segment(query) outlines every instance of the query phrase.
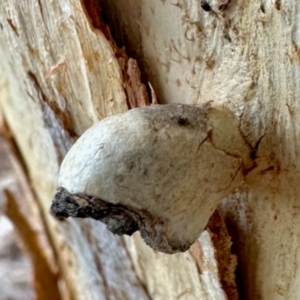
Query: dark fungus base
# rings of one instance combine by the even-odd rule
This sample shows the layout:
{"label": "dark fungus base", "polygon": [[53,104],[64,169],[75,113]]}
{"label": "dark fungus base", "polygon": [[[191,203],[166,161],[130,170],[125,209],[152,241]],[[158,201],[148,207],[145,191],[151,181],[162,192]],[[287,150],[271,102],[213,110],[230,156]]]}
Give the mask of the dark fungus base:
{"label": "dark fungus base", "polygon": [[69,193],[65,188],[59,187],[56,193],[51,208],[51,212],[56,218],[62,219],[70,217],[85,218],[91,218],[105,223],[108,229],[115,234],[120,235],[126,234],[127,235],[132,235],[135,231],[139,230],[140,224],[141,223],[140,216],[132,211],[130,211],[125,206],[110,204],[98,198],[79,193],[73,194]]}
{"label": "dark fungus base", "polygon": [[149,246],[156,250],[168,253],[173,253],[187,250],[190,245],[177,243],[173,244],[168,239],[165,230],[167,227],[167,221],[160,218],[154,217],[146,211],[142,210],[138,210],[117,204],[112,204],[95,197],[80,193],[70,193],[64,187],[59,187],[56,193],[50,209],[52,214],[58,219],[62,219],[70,217],[85,218],[91,218],[103,222],[110,231],[118,235],[131,235],[136,231],[140,230],[142,237]]}

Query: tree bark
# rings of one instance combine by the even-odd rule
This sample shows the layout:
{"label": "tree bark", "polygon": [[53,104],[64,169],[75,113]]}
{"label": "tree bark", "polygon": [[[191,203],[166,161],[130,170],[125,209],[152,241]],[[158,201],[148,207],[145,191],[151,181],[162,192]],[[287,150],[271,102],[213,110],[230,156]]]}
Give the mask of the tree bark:
{"label": "tree bark", "polygon": [[[235,282],[239,285],[240,297],[244,299],[296,299],[300,297],[298,283],[300,273],[297,266],[300,229],[296,225],[299,218],[299,181],[298,144],[299,127],[296,122],[300,109],[298,100],[300,47],[299,21],[300,6],[296,0],[284,1],[225,1],[221,0],[193,1],[180,0],[176,2],[152,0],[70,1],[13,1],[3,0],[0,4],[0,112],[8,127],[20,153],[19,161],[27,191],[24,203],[14,206],[11,213],[25,207],[40,214],[28,221],[16,213],[15,226],[32,222],[44,230],[54,268],[44,255],[37,256],[48,266],[48,276],[56,276],[60,294],[63,299],[224,299],[238,299]],[[109,115],[123,112],[130,108],[150,104],[152,87],[159,103],[182,103],[194,105],[212,101],[212,106],[228,108],[234,116],[240,133],[251,150],[251,167],[244,167],[242,184],[234,192],[221,202],[218,211],[210,220],[209,228],[187,252],[171,255],[156,253],[143,243],[138,233],[131,237],[117,237],[108,232],[102,224],[97,221],[72,219],[58,223],[48,212],[56,186],[59,166],[66,153],[77,138],[94,123]],[[7,203],[17,203],[15,192],[6,186]],[[235,279],[235,254],[238,260],[237,275]],[[34,254],[38,247],[26,247]],[[32,240],[26,238],[24,242],[33,245]]]}

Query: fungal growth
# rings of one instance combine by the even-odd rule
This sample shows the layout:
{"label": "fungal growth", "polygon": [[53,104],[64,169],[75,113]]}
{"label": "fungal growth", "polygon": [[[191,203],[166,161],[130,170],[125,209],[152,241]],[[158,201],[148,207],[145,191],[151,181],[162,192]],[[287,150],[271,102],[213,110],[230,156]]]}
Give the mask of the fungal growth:
{"label": "fungal growth", "polygon": [[149,246],[156,250],[168,253],[184,251],[198,238],[221,199],[234,189],[241,179],[242,168],[250,164],[250,150],[240,134],[232,115],[211,107],[207,104],[198,107],[177,104],[157,105],[134,109],[122,114],[106,118],[87,130],[77,141],[65,157],[61,166],[57,190],[51,208],[53,215],[59,218],[75,217],[80,218],[92,218],[105,223],[108,229],[118,235],[126,234],[130,235],[136,231],[140,231],[142,237]]}

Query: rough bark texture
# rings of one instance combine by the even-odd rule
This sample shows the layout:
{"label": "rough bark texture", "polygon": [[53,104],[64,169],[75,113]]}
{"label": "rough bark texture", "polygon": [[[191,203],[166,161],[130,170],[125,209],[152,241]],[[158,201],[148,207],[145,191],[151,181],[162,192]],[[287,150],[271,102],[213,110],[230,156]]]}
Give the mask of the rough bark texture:
{"label": "rough bark texture", "polygon": [[[57,253],[56,264],[67,291],[61,295],[72,299],[226,299],[219,278],[210,234],[206,230],[189,251],[180,254],[168,255],[154,252],[142,242],[138,233],[131,238],[117,238],[95,221],[70,220],[60,223],[53,220],[48,211],[55,190],[60,162],[76,138],[94,123],[106,116],[126,111],[129,107],[149,104],[145,87],[141,83],[136,63],[125,56],[125,52],[138,62],[142,80],[150,82],[160,103],[174,103],[197,104],[212,100],[212,106],[225,106],[234,114],[238,129],[251,149],[252,166],[244,170],[244,181],[234,193],[223,200],[220,208],[233,239],[233,249],[238,259],[238,280],[241,296],[245,299],[299,299],[300,272],[298,265],[300,232],[298,224],[300,216],[299,201],[299,127],[297,122],[300,111],[299,93],[300,87],[300,5],[297,0],[232,1],[210,0],[204,1],[112,0],[92,1],[14,1],[2,0],[0,4],[0,109],[11,131],[20,152],[32,190],[44,219],[42,223],[52,241],[52,252]],[[220,250],[215,242],[216,250],[227,254],[216,256],[235,268],[227,244]],[[107,23],[118,46],[126,46],[125,51],[115,47],[108,29],[98,17],[100,12]]]}
{"label": "rough bark texture", "polygon": [[[55,280],[59,283],[53,291],[59,289],[60,297],[66,299],[226,299],[220,283],[214,249],[209,232],[202,233],[196,246],[196,254],[189,251],[171,256],[155,252],[145,245],[138,233],[131,238],[120,238],[113,235],[99,222],[90,220],[70,220],[63,222],[58,222],[48,213],[56,187],[59,167],[62,159],[77,137],[93,124],[106,116],[123,112],[129,107],[142,106],[149,104],[146,88],[140,81],[140,74],[135,61],[127,57],[124,52],[115,46],[110,36],[108,28],[97,17],[99,11],[92,0],[84,8],[79,1],[52,1],[43,1],[18,2],[2,1],[0,5],[0,69],[0,103],[1,119],[6,121],[20,155],[18,159],[22,164],[17,168],[27,176],[23,178],[29,197],[24,198],[22,203],[18,204],[19,196],[10,188],[5,197],[11,205],[7,206],[15,223],[24,222],[19,229],[29,229],[28,225],[39,226],[46,232],[53,265],[49,264],[49,270],[53,270],[53,279],[49,278],[49,283]],[[25,244],[31,240],[37,252],[36,238],[30,230],[23,234]],[[23,207],[29,208],[28,216],[37,210],[38,216],[25,218]],[[35,277],[36,285],[41,284],[46,278],[46,274],[44,278]],[[47,297],[58,299],[60,298],[49,293]],[[7,134],[3,121],[1,130]],[[29,254],[33,248],[28,247]]]}
{"label": "rough bark texture", "polygon": [[146,78],[151,81],[159,100],[164,103],[174,102],[197,103],[213,100],[215,105],[222,104],[230,108],[237,118],[240,130],[248,143],[253,149],[252,156],[255,166],[245,174],[244,181],[236,193],[225,199],[221,208],[226,214],[226,219],[234,240],[234,249],[238,256],[238,277],[243,297],[247,299],[299,299],[299,282],[298,253],[300,233],[298,226],[299,214],[299,189],[297,183],[299,179],[299,127],[297,123],[300,107],[299,96],[300,80],[299,51],[300,43],[299,26],[300,6],[298,1],[234,1],[209,0],[205,1],[138,1],[102,1],[107,13],[106,17],[118,43],[128,45],[128,52],[138,60]]}
{"label": "rough bark texture", "polygon": [[[1,283],[0,296],[2,300],[34,299],[34,291],[32,287],[32,265],[28,257],[24,252],[23,248],[20,244],[20,240],[13,230],[13,226],[5,216],[0,216],[0,281]],[[5,231],[3,227],[7,227]]]}
{"label": "rough bark texture", "polygon": [[[17,158],[15,149],[11,139],[6,139],[0,138],[0,206],[4,212],[14,225],[15,229],[22,241],[28,253],[30,260],[31,258],[34,279],[33,283],[36,299],[61,299],[61,295],[67,291],[59,290],[59,284],[64,284],[60,279],[59,272],[55,259],[56,254],[52,246],[47,230],[45,227],[43,215],[41,213],[39,206],[36,202],[30,189],[20,162]],[[18,263],[18,257],[16,257],[16,266]],[[23,282],[27,279],[23,277]],[[5,285],[5,281],[1,284]],[[29,272],[28,277],[31,277]]]}

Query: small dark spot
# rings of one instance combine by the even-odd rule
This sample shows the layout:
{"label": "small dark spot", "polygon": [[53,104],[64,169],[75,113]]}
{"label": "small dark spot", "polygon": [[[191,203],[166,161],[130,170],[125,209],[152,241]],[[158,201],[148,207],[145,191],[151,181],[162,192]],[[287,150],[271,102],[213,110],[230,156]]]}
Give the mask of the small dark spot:
{"label": "small dark spot", "polygon": [[260,8],[263,14],[264,12],[265,14],[265,8],[263,4],[261,4]]}
{"label": "small dark spot", "polygon": [[115,176],[115,180],[120,183],[124,181],[125,178],[123,174],[116,174]]}
{"label": "small dark spot", "polygon": [[209,59],[211,58],[205,60],[206,68],[210,70],[212,70],[215,64],[215,60],[213,59]]}
{"label": "small dark spot", "polygon": [[277,220],[278,218],[278,216],[276,214],[274,217],[274,220]]}
{"label": "small dark spot", "polygon": [[188,119],[186,117],[178,116],[176,118],[177,125],[178,124],[183,126],[188,124]]}
{"label": "small dark spot", "polygon": [[281,1],[280,0],[276,0],[275,3],[275,8],[278,10],[282,9],[281,8]]}
{"label": "small dark spot", "polygon": [[201,62],[202,60],[200,56],[196,56],[195,58],[195,62]]}
{"label": "small dark spot", "polygon": [[203,10],[207,12],[211,10],[211,8],[209,4],[204,0],[201,0],[201,6]]}
{"label": "small dark spot", "polygon": [[3,25],[4,24],[0,23],[0,29],[3,30]]}
{"label": "small dark spot", "polygon": [[257,155],[256,157],[257,149],[253,149],[250,154],[250,158],[253,160],[256,159]]}
{"label": "small dark spot", "polygon": [[181,83],[179,79],[177,79],[176,82],[177,87],[181,87],[182,84]]}
{"label": "small dark spot", "polygon": [[225,33],[224,36],[225,39],[228,40],[231,44],[232,41],[228,33]]}
{"label": "small dark spot", "polygon": [[129,159],[125,161],[125,165],[127,169],[129,172],[132,171],[135,166],[134,162],[130,159],[132,158],[127,158]]}

